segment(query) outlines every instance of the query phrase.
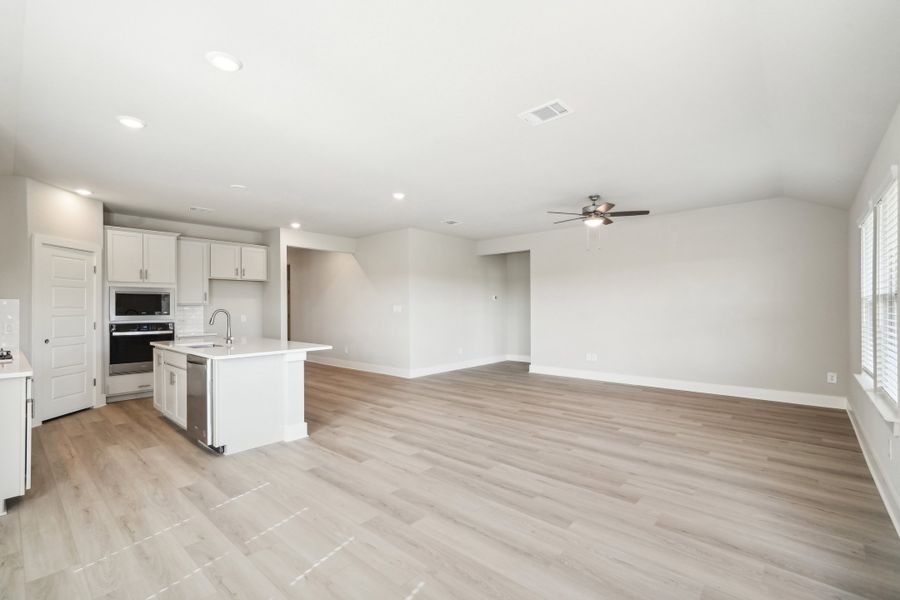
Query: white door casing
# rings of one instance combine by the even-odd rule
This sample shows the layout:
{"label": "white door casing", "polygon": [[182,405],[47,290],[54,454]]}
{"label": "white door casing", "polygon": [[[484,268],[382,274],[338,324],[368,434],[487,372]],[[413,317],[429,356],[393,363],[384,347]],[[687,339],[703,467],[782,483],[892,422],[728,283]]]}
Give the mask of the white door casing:
{"label": "white door casing", "polygon": [[33,309],[34,344],[32,349],[35,374],[34,385],[36,420],[41,421],[94,406],[96,342],[95,327],[97,297],[95,292],[97,253],[48,243],[40,243],[36,245]]}

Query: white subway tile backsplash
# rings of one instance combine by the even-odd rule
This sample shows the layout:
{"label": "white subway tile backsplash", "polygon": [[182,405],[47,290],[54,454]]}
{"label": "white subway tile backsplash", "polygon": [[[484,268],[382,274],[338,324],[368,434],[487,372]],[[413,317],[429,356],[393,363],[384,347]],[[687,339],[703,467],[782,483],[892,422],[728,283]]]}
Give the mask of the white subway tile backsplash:
{"label": "white subway tile backsplash", "polygon": [[181,336],[204,334],[204,306],[178,306],[176,309],[176,335]]}

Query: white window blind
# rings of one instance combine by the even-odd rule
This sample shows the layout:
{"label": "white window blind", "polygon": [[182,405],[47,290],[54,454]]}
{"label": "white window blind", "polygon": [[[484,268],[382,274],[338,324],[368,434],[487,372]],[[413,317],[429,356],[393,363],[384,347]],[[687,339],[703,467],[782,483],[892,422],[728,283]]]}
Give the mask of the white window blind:
{"label": "white window blind", "polygon": [[863,371],[869,375],[874,377],[874,317],[873,292],[874,274],[873,270],[874,260],[874,213],[870,211],[862,223],[860,230],[860,280],[861,302],[861,344],[862,366]]}
{"label": "white window blind", "polygon": [[875,327],[876,331],[875,366],[876,384],[888,396],[896,402],[898,398],[897,392],[898,380],[897,324],[898,226],[898,183],[894,181],[876,205],[876,233],[875,248],[876,254],[875,277]]}

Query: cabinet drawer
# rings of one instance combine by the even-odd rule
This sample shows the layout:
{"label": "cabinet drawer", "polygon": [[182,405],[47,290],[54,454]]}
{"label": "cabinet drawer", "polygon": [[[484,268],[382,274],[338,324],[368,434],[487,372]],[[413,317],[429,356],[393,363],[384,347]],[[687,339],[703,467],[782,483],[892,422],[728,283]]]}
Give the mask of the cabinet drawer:
{"label": "cabinet drawer", "polygon": [[186,355],[181,353],[175,352],[167,351],[165,355],[165,360],[166,364],[170,365],[177,368],[183,369],[187,368],[187,359]]}

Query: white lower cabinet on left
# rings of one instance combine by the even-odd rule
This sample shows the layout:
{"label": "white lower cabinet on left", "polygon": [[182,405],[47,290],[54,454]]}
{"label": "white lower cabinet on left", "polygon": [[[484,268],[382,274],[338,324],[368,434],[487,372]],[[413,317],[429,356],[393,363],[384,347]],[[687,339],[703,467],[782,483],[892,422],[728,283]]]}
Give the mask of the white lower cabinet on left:
{"label": "white lower cabinet on left", "polygon": [[6,499],[21,496],[30,488],[31,456],[31,420],[32,414],[31,383],[31,374],[6,376],[0,371],[0,516],[6,513]]}
{"label": "white lower cabinet on left", "polygon": [[155,408],[180,427],[186,428],[186,413],[187,399],[186,358],[183,354],[154,349],[154,388],[153,403]]}

